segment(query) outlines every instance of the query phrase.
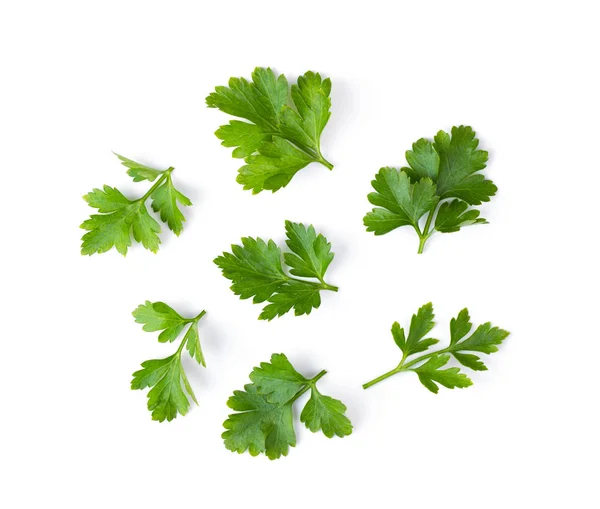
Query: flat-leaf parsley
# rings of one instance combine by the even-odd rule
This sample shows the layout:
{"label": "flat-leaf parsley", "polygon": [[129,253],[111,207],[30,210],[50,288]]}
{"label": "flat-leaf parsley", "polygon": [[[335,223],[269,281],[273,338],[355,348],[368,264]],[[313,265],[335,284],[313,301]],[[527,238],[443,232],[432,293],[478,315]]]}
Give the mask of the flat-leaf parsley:
{"label": "flat-leaf parsley", "polygon": [[[368,231],[383,235],[401,226],[413,226],[420,239],[418,253],[422,253],[425,243],[435,231],[446,233],[455,232],[468,225],[488,223],[477,210],[468,207],[488,202],[498,189],[493,183],[478,172],[486,167],[489,152],[477,149],[479,142],[470,126],[452,127],[451,135],[440,130],[432,142],[423,138],[414,143],[412,149],[406,152],[407,167],[400,168],[382,167],[371,184],[376,191],[368,195],[368,200],[376,207],[363,218]],[[420,221],[426,214],[425,225],[421,227]]]}

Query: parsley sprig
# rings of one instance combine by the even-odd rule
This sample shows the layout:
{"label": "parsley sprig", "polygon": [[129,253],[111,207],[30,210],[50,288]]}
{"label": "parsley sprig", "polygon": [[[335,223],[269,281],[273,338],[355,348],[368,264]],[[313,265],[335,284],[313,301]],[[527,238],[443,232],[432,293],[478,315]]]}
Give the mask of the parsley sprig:
{"label": "parsley sprig", "polygon": [[152,413],[152,419],[161,422],[165,420],[170,421],[177,417],[177,414],[185,415],[189,409],[188,394],[197,405],[198,403],[181,362],[181,355],[185,347],[191,358],[195,359],[201,366],[206,367],[205,359],[201,347],[198,330],[198,323],[207,312],[203,310],[193,318],[184,318],[172,308],[163,302],[153,302],[147,301],[132,312],[136,322],[143,324],[143,330],[149,332],[162,331],[158,337],[159,342],[163,343],[175,341],[186,327],[188,328],[179,346],[174,354],[163,359],[147,360],[141,364],[142,369],[133,373],[133,379],[130,386],[132,390],[140,390],[151,387],[148,393],[148,408]]}
{"label": "parsley sprig", "polygon": [[294,309],[295,315],[310,314],[313,308],[318,308],[321,303],[320,290],[327,290],[337,292],[339,287],[328,284],[324,279],[326,271],[334,256],[331,250],[331,245],[322,234],[317,234],[313,226],[306,227],[302,224],[286,221],[287,246],[293,252],[282,254],[291,276],[283,270],[281,249],[271,240],[265,241],[261,238],[243,237],[241,245],[232,245],[232,253],[225,252],[213,261],[221,269],[224,276],[233,282],[231,290],[242,299],[253,298],[253,303],[270,302],[262,310],[259,319],[269,321]]}
{"label": "parsley sprig", "polygon": [[182,232],[185,218],[178,205],[191,206],[192,202],[188,198],[175,188],[172,179],[173,166],[163,171],[152,168],[119,155],[115,154],[128,169],[127,173],[137,182],[146,180],[152,182],[156,181],[144,195],[137,199],[126,198],[118,189],[105,185],[102,190],[97,188],[83,197],[90,206],[97,209],[100,214],[94,214],[80,226],[88,232],[82,236],[81,254],[88,255],[106,252],[114,246],[119,253],[125,255],[132,244],[131,235],[147,249],[155,253],[158,251],[161,241],[158,234],[162,231],[159,223],[151,216],[146,207],[146,203],[150,198],[152,208],[177,236]]}
{"label": "parsley sprig", "polygon": [[415,372],[423,385],[434,394],[439,390],[438,384],[448,388],[464,388],[472,385],[472,381],[457,367],[442,369],[449,361],[452,356],[462,365],[475,371],[483,371],[488,369],[477,355],[465,352],[477,352],[488,354],[498,351],[498,347],[510,332],[494,327],[488,322],[481,325],[468,337],[465,336],[472,330],[468,309],[463,309],[450,323],[450,343],[448,347],[410,359],[413,355],[427,350],[440,340],[426,337],[435,325],[432,303],[428,303],[421,307],[411,320],[408,336],[398,322],[394,323],[391,330],[395,342],[402,352],[400,363],[393,369],[363,385],[364,390],[398,373],[410,371]]}
{"label": "parsley sprig", "polygon": [[[422,254],[426,241],[437,231],[443,233],[455,232],[468,225],[488,223],[486,219],[479,217],[480,211],[468,207],[490,201],[498,188],[478,172],[486,167],[489,152],[477,149],[479,142],[470,126],[452,127],[451,135],[440,130],[432,142],[423,138],[414,143],[412,149],[406,152],[407,167],[399,169],[387,167],[381,169],[371,183],[376,192],[368,194],[368,200],[377,207],[364,217],[365,227],[376,235],[383,235],[401,226],[412,226],[420,238],[418,252]],[[421,219],[425,216],[425,223],[422,227]]]}
{"label": "parsley sprig", "polygon": [[325,369],[309,379],[297,372],[284,354],[273,354],[269,363],[261,363],[260,367],[255,367],[250,375],[252,383],[245,385],[243,391],[235,391],[226,404],[237,413],[229,415],[224,423],[225,431],[222,435],[226,449],[240,453],[247,451],[253,456],[263,453],[272,460],[288,454],[289,448],[296,445],[293,414],[293,404],[304,394],[310,390],[311,394],[300,415],[300,421],[313,432],[322,431],[327,438],[342,437],[352,434],[352,424],[345,414],[346,406],[340,401],[322,394],[317,387],[317,383],[326,373]]}
{"label": "parsley sprig", "polygon": [[331,170],[334,166],[326,160],[321,151],[320,136],[330,118],[330,105],[331,79],[322,79],[320,75],[311,71],[298,78],[298,83],[291,87],[292,106],[288,100],[288,81],[283,74],[278,76],[269,68],[256,68],[252,74],[252,81],[233,77],[229,81],[229,87],[219,86],[206,99],[207,106],[247,120],[252,123],[233,120],[218,129],[215,133],[225,147],[236,147],[232,155],[236,158],[244,158],[246,164],[240,168],[237,181],[255,194],[267,189],[274,192],[286,186],[297,172],[312,162],[320,163]]}

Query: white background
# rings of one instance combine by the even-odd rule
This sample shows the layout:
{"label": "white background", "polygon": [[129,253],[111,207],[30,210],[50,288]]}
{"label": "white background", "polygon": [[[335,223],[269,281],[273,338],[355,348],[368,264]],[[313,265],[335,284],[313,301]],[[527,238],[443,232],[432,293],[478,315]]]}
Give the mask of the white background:
{"label": "white background", "polygon": [[[2,213],[2,291],[0,501],[5,508],[208,507],[417,507],[421,508],[598,507],[598,357],[598,235],[599,143],[598,14],[592,1],[413,2],[237,1],[221,2],[3,2],[0,12]],[[336,165],[332,172],[316,164],[302,170],[285,190],[253,196],[234,181],[240,162],[212,134],[229,117],[204,106],[204,97],[231,76],[249,76],[255,66],[270,66],[293,80],[310,68],[332,79],[332,116],[322,138],[323,154]],[[372,177],[381,166],[404,164],[404,152],[416,140],[463,123],[473,126],[491,157],[486,173],[499,187],[498,195],[481,209],[490,224],[431,238],[423,255],[417,255],[418,237],[407,227],[380,238],[366,232],[362,224]],[[297,424],[298,445],[279,461],[228,452],[220,439],[228,395],[245,384],[251,368],[281,351],[307,376],[328,369],[320,389],[345,402],[356,431],[345,439],[328,439]],[[330,240],[336,255],[327,277],[341,292],[324,294],[321,308],[306,317],[286,316],[269,323],[256,320],[261,307],[238,299],[211,260],[245,235],[284,240],[284,218],[312,224]],[[114,251],[86,258],[79,254],[81,223],[91,211],[80,196],[106,182],[135,197],[148,186],[131,182],[111,151],[160,167],[175,166],[174,181],[193,201],[183,235],[176,239],[165,227],[157,256],[136,245],[125,258]],[[489,371],[473,374],[474,387],[431,394],[410,374],[399,375],[364,392],[361,384],[395,366],[400,357],[389,332],[393,320],[408,324],[412,312],[432,300],[438,323],[433,336],[448,341],[448,320],[467,305],[476,324],[489,320],[513,333],[488,361]],[[208,369],[185,362],[200,405],[169,424],[151,421],[144,392],[129,390],[131,375],[143,360],[170,355],[174,345],[161,345],[132,320],[131,311],[146,299],[165,301],[186,314],[208,309],[200,328]]]}

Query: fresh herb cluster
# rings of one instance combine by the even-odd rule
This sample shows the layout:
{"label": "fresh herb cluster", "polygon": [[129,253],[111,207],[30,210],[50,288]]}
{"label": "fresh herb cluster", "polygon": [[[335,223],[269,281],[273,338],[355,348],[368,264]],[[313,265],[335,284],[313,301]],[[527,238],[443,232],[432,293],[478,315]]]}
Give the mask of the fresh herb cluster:
{"label": "fresh herb cluster", "polygon": [[188,328],[175,353],[167,358],[148,360],[141,364],[142,369],[133,373],[133,379],[130,386],[134,390],[152,387],[148,394],[148,408],[152,413],[152,418],[157,421],[172,420],[179,414],[185,415],[189,408],[188,394],[197,405],[197,400],[188,380],[181,362],[182,351],[185,347],[191,358],[204,367],[206,366],[200,343],[198,329],[198,322],[207,312],[203,310],[194,318],[184,318],[172,308],[163,302],[153,302],[147,301],[135,309],[132,313],[137,323],[143,324],[142,329],[147,332],[163,331],[158,335],[158,341],[162,343],[173,342],[179,337],[184,329]]}
{"label": "fresh herb cluster", "polygon": [[127,172],[134,182],[148,181],[156,183],[141,197],[133,200],[127,198],[116,188],[104,185],[102,190],[96,189],[84,196],[85,201],[99,212],[82,223],[81,228],[89,231],[82,238],[81,254],[88,255],[105,252],[114,247],[121,255],[126,255],[131,243],[131,236],[149,250],[156,253],[161,242],[158,235],[161,231],[160,225],[149,213],[145,204],[150,198],[152,208],[177,236],[182,232],[185,218],[178,205],[191,206],[192,202],[175,187],[172,180],[173,167],[163,170],[158,170],[116,154],[124,166],[128,168]]}
{"label": "fresh herb cluster", "polygon": [[288,101],[289,88],[287,79],[283,74],[278,76],[269,68],[255,68],[250,82],[243,78],[230,78],[228,87],[220,86],[205,99],[209,108],[217,108],[228,114],[245,119],[250,122],[233,120],[218,129],[215,133],[225,147],[236,147],[232,155],[236,158],[244,158],[246,164],[239,169],[237,182],[255,194],[265,190],[276,191],[288,185],[295,174],[312,162],[319,163],[331,170],[334,166],[324,158],[321,152],[320,137],[330,117],[331,79],[322,79],[319,74],[310,71],[299,77],[297,84],[291,87],[292,106]]}
{"label": "fresh herb cluster", "polygon": [[293,309],[296,316],[310,314],[313,308],[318,308],[321,303],[320,291],[325,290],[338,292],[338,287],[327,284],[324,279],[326,271],[334,256],[331,250],[331,245],[323,235],[316,233],[312,224],[307,228],[302,224],[285,221],[287,239],[286,244],[292,252],[283,254],[283,260],[291,275],[283,270],[281,249],[271,240],[266,241],[249,237],[242,238],[242,245],[232,245],[232,253],[225,252],[213,261],[221,269],[224,276],[232,281],[231,290],[242,299],[253,298],[254,303],[270,302],[262,310],[259,319],[271,320],[288,312]]}
{"label": "fresh herb cluster", "polygon": [[440,340],[427,337],[435,324],[432,303],[423,306],[412,316],[408,336],[397,321],[392,326],[391,330],[394,341],[403,354],[399,364],[393,369],[363,385],[364,390],[398,373],[410,371],[416,373],[422,384],[430,391],[437,394],[439,389],[438,384],[450,389],[472,386],[472,380],[457,367],[442,369],[450,360],[451,356],[462,365],[474,371],[483,371],[488,369],[477,355],[468,352],[475,352],[490,354],[498,351],[498,347],[509,334],[507,331],[492,326],[490,322],[480,325],[471,335],[467,337],[473,326],[467,309],[463,309],[450,323],[450,344],[446,348],[426,353],[415,358],[413,355],[427,351]]}
{"label": "fresh herb cluster", "polygon": [[[372,182],[375,192],[368,194],[369,201],[376,207],[363,218],[368,231],[381,236],[401,226],[413,226],[420,239],[418,253],[422,253],[426,242],[436,230],[442,233],[455,232],[468,225],[487,223],[478,210],[468,207],[488,202],[498,189],[492,181],[485,178],[479,171],[485,168],[488,157],[487,151],[477,149],[479,142],[470,126],[452,127],[451,135],[440,130],[432,142],[423,138],[414,143],[412,149],[406,152],[407,167],[398,168],[382,167]],[[425,215],[425,224],[421,228],[420,221]]]}
{"label": "fresh herb cluster", "polygon": [[271,460],[287,455],[289,448],[296,446],[296,437],[294,428],[293,405],[305,392],[310,391],[310,397],[300,414],[300,420],[310,430],[314,432],[321,431],[328,438],[335,436],[342,437],[352,434],[352,424],[345,414],[347,408],[341,401],[322,394],[317,387],[317,383],[327,372],[323,370],[310,380],[297,372],[284,354],[272,354],[270,363],[262,363],[251,372],[250,379],[252,383],[245,385],[243,391],[235,391],[226,404],[234,411],[223,424],[226,430],[222,435],[227,449],[241,453],[247,451],[253,456],[263,453]]}
{"label": "fresh herb cluster", "polygon": [[[250,81],[243,78],[231,78],[227,87],[218,87],[205,99],[208,106],[245,120],[232,120],[214,133],[226,147],[233,147],[233,157],[245,159],[236,180],[254,194],[265,190],[276,191],[288,185],[296,173],[314,161],[330,169],[334,168],[321,153],[321,135],[331,115],[331,81],[309,70],[290,88],[284,75],[276,75],[270,68],[256,68]],[[470,126],[453,127],[450,134],[440,130],[432,141],[421,138],[406,153],[407,166],[398,169],[385,167],[376,174],[368,200],[376,207],[363,218],[367,230],[381,236],[401,226],[413,226],[419,237],[419,254],[434,232],[450,233],[469,225],[488,223],[474,207],[490,200],[498,188],[479,172],[485,168],[489,154],[478,148],[479,142]],[[353,430],[343,402],[320,393],[316,383],[327,373],[323,371],[309,379],[297,371],[284,354],[272,354],[271,361],[254,368],[243,391],[235,391],[226,404],[234,411],[224,423],[223,437],[227,450],[265,455],[272,460],[286,455],[296,444],[293,406],[305,393],[311,392],[300,414],[300,421],[313,432],[321,431],[327,438],[349,436]],[[321,305],[321,290],[338,291],[338,287],[325,282],[325,275],[334,257],[329,241],[311,225],[285,221],[287,252],[271,240],[245,237],[213,261],[231,283],[234,294],[257,303],[266,302],[258,318],[269,321],[293,310],[295,315],[307,315]],[[116,154],[135,182],[154,182],[147,192],[138,199],[128,199],[118,189],[104,185],[83,197],[98,212],[83,223],[82,253],[87,255],[109,251],[112,247],[125,256],[134,239],[155,254],[159,250],[161,226],[145,207],[148,199],[163,223],[178,236],[186,219],[178,206],[192,206],[191,201],[173,186],[172,167],[161,171]],[[428,390],[437,394],[439,386],[465,388],[473,383],[460,367],[446,367],[451,359],[475,372],[488,369],[476,353],[493,354],[509,333],[487,322],[473,330],[467,308],[450,321],[450,344],[440,350],[429,350],[438,340],[428,336],[434,325],[432,303],[422,306],[412,318],[407,334],[397,322],[392,325],[392,336],[402,354],[398,366],[362,386],[367,388],[401,372],[413,371]],[[148,389],[148,407],[154,421],[170,421],[188,412],[191,400],[198,403],[181,362],[184,348],[196,362],[206,368],[197,328],[206,311],[187,319],[165,303],[147,301],[132,312],[135,319],[148,332],[160,331],[158,342],[172,343],[184,334],[175,353],[165,358],[145,361],[133,375],[131,389]]]}

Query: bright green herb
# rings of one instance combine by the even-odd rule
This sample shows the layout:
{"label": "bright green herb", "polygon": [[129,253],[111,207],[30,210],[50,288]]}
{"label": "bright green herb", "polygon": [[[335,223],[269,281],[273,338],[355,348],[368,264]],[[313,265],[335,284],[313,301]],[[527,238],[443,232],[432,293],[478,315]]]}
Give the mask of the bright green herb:
{"label": "bright green herb", "polygon": [[252,123],[233,120],[218,129],[215,133],[225,147],[236,147],[232,155],[236,158],[245,158],[245,165],[240,168],[237,181],[255,194],[267,189],[274,192],[287,185],[297,172],[312,162],[320,163],[330,169],[334,167],[321,155],[320,136],[329,119],[331,103],[330,99],[331,79],[322,79],[319,74],[310,71],[299,77],[297,85],[291,86],[291,97],[295,108],[288,103],[288,82],[284,75],[276,76],[270,68],[255,68],[250,82],[243,78],[230,78],[228,87],[220,86],[206,98],[207,107],[216,108],[228,114],[246,119]]}
{"label": "bright green herb", "polygon": [[281,249],[271,240],[266,242],[260,238],[242,237],[242,245],[232,245],[232,253],[225,252],[214,260],[226,278],[233,281],[231,290],[242,299],[253,297],[253,303],[270,302],[262,310],[259,319],[271,320],[277,316],[281,316],[293,308],[296,316],[310,313],[313,308],[319,308],[321,301],[320,290],[338,291],[337,287],[327,284],[324,279],[325,273],[334,256],[331,250],[331,245],[323,235],[316,233],[312,225],[307,228],[301,224],[286,221],[287,246],[293,252],[282,255],[291,275],[303,278],[312,278],[316,281],[289,276],[283,269]]}
{"label": "bright green herb", "polygon": [[86,255],[106,252],[114,246],[120,254],[126,255],[128,248],[132,244],[131,235],[147,249],[155,253],[159,250],[161,228],[158,222],[151,216],[146,207],[146,200],[151,199],[151,207],[177,236],[182,232],[185,218],[177,204],[192,206],[191,201],[174,187],[171,174],[174,169],[158,170],[141,164],[116,154],[117,156],[128,169],[127,173],[137,182],[145,180],[156,183],[139,199],[131,200],[125,197],[118,189],[105,185],[102,190],[95,189],[83,197],[91,207],[95,208],[102,214],[95,214],[81,224],[81,228],[89,231],[82,238],[81,254]]}
{"label": "bright green herb", "polygon": [[[469,209],[469,205],[477,205],[490,201],[490,197],[495,195],[497,187],[478,172],[486,167],[488,152],[477,149],[479,141],[470,127],[461,126],[452,128],[451,135],[440,130],[432,142],[423,138],[414,143],[412,150],[406,151],[406,158],[409,166],[398,169],[388,167],[382,168],[371,183],[376,192],[368,194],[368,200],[379,208],[375,208],[364,217],[365,226],[376,235],[382,235],[402,226],[409,225],[415,229],[420,239],[418,253],[422,253],[425,243],[435,231],[446,233],[459,231],[464,226],[487,223],[478,210]],[[426,216],[423,229],[419,221]]]}
{"label": "bright green herb", "polygon": [[462,365],[475,371],[483,371],[488,369],[477,355],[464,352],[478,352],[489,354],[498,351],[498,347],[510,332],[494,327],[488,322],[481,325],[467,338],[472,326],[467,308],[463,309],[450,323],[450,345],[446,348],[424,354],[415,358],[409,359],[413,355],[426,351],[433,345],[438,343],[437,339],[425,338],[435,325],[432,304],[428,303],[421,307],[411,320],[408,336],[396,321],[393,325],[391,331],[395,342],[402,352],[402,359],[396,368],[363,385],[364,390],[397,373],[408,371],[415,372],[424,386],[433,393],[438,393],[438,384],[451,389],[456,387],[463,388],[472,385],[472,381],[457,367],[442,369],[448,362],[452,356]]}
{"label": "bright green herb", "polygon": [[186,325],[188,328],[176,352],[167,358],[149,360],[142,363],[142,369],[133,373],[133,379],[131,383],[132,390],[150,388],[148,395],[148,408],[152,413],[152,419],[161,422],[165,420],[170,421],[177,417],[177,414],[185,415],[189,408],[188,394],[197,405],[197,400],[190,385],[181,362],[182,350],[186,348],[190,356],[206,368],[205,360],[201,348],[198,330],[198,322],[207,312],[203,311],[193,318],[184,318],[168,305],[162,302],[153,302],[147,301],[132,312],[136,322],[143,324],[143,330],[149,332],[162,331],[158,337],[159,343],[174,342],[180,336]]}
{"label": "bright green herb", "polygon": [[329,438],[335,436],[342,437],[352,434],[352,424],[345,414],[346,406],[340,401],[320,393],[316,385],[317,381],[325,375],[327,371],[322,371],[310,380],[297,372],[284,354],[272,354],[270,363],[261,363],[260,367],[255,367],[250,375],[252,383],[245,385],[244,391],[235,391],[226,404],[237,413],[231,414],[224,423],[226,430],[222,435],[226,448],[241,454],[247,450],[253,456],[263,453],[271,460],[287,455],[290,446],[295,447],[296,441],[293,419],[293,404],[301,395],[310,390],[311,394],[300,415],[300,420],[313,432],[321,431]]}

